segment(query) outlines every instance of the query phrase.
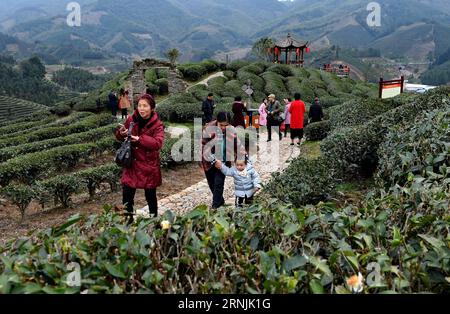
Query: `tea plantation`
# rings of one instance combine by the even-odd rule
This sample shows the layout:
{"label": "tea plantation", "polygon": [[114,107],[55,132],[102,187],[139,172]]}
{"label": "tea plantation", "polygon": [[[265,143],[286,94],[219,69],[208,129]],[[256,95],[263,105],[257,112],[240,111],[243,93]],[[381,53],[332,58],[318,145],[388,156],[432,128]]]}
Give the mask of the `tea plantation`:
{"label": "tea plantation", "polygon": [[28,101],[10,97],[4,96],[0,96],[0,124],[9,121],[14,121],[18,119],[22,118],[36,112],[48,110],[46,106]]}
{"label": "tea plantation", "polygon": [[[75,215],[62,225],[44,230],[30,238],[15,239],[0,248],[0,293],[324,293],[333,294],[364,293],[450,293],[450,88],[440,88],[423,95],[405,95],[382,101],[376,99],[377,91],[373,85],[342,79],[316,70],[238,61],[227,65],[223,77],[215,78],[206,86],[194,86],[186,94],[172,95],[158,106],[158,112],[166,122],[192,122],[195,117],[201,117],[200,103],[210,91],[214,92],[220,108],[229,110],[232,97],[243,94],[242,85],[250,78],[255,91],[253,101],[259,104],[267,93],[275,93],[278,99],[292,97],[292,93],[300,91],[308,104],[318,95],[326,109],[327,120],[307,125],[305,132],[308,141],[320,141],[321,156],[313,159],[301,157],[292,161],[285,171],[273,175],[252,207],[242,209],[224,207],[214,211],[201,205],[182,217],[169,211],[157,219],[138,218],[134,224],[128,226],[122,214],[106,204],[103,213],[87,217]],[[108,114],[74,112],[62,119],[47,115],[1,125],[0,130],[9,136],[0,140],[0,183],[3,192],[23,213],[32,199],[46,206],[52,200],[67,207],[71,195],[83,191],[94,195],[99,184],[108,183],[114,191],[121,171],[112,163],[76,172],[71,171],[82,161],[113,151],[115,143],[111,133],[114,127]],[[343,199],[338,187],[346,184],[359,185],[367,180],[372,183],[359,200],[353,202]],[[80,264],[81,286],[68,285],[67,265],[72,262]],[[348,278],[360,274],[363,279],[358,290],[349,284]]]}

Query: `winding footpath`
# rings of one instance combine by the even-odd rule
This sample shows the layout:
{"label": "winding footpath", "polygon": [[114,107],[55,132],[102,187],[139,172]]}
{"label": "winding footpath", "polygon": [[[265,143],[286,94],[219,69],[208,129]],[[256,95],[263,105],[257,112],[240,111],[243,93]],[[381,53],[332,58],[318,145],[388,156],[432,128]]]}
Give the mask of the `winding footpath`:
{"label": "winding footpath", "polygon": [[[269,143],[272,145],[267,145],[267,132],[262,132],[259,139],[258,144],[260,151],[265,151],[259,154],[255,162],[253,159],[253,164],[260,176],[263,184],[269,181],[273,172],[281,171],[286,168],[291,160],[299,156],[304,146],[290,146],[290,138],[285,138],[280,142],[276,139]],[[178,215],[182,215],[192,210],[199,205],[205,204],[209,206],[212,202],[212,194],[207,183],[206,179],[195,184],[178,193],[162,199],[158,200],[158,214],[160,215],[169,209]],[[235,203],[233,178],[227,177],[225,182],[224,195],[226,202],[226,206],[234,206]],[[136,215],[149,217],[148,205],[145,207],[137,210]],[[276,155],[279,155],[279,163],[274,162]],[[276,153],[279,146],[279,154]]]}

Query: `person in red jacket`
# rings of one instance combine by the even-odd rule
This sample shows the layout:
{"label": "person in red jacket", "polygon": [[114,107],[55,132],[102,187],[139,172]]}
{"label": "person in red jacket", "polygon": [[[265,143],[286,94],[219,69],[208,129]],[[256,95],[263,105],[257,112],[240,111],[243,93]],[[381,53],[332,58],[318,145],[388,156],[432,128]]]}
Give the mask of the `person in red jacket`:
{"label": "person in red jacket", "polygon": [[304,117],[306,110],[305,104],[301,100],[301,96],[299,92],[294,95],[295,100],[293,103],[292,101],[289,111],[291,115],[290,127],[291,131],[291,145],[295,145],[294,144],[295,137],[299,139],[298,145],[300,145],[303,137]]}
{"label": "person in red jacket", "polygon": [[139,98],[137,110],[126,120],[125,125],[116,131],[116,138],[122,142],[127,136],[131,121],[134,122],[131,139],[132,143],[132,155],[133,159],[131,168],[124,168],[122,176],[121,183],[123,186],[123,203],[130,216],[129,223],[133,222],[133,208],[136,189],[144,189],[150,213],[156,217],[158,207],[157,203],[156,188],[162,185],[162,180],[160,162],[160,151],[163,145],[164,139],[164,127],[155,111],[156,103],[151,95],[145,94]]}

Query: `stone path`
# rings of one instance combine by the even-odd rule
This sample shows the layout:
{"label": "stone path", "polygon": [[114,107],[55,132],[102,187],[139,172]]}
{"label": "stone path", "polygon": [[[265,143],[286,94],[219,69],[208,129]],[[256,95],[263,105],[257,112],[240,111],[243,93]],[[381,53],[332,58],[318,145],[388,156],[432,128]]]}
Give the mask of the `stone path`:
{"label": "stone path", "polygon": [[198,85],[204,85],[208,86],[208,83],[207,83],[210,79],[218,77],[225,77],[224,74],[223,70],[222,72],[218,72],[209,76],[205,79],[193,85],[188,88],[187,89],[188,92],[190,88],[191,88]]}
{"label": "stone path", "polygon": [[[263,183],[267,183],[271,177],[271,173],[284,169],[288,166],[290,160],[299,156],[302,148],[297,145],[291,147],[289,137],[283,139],[280,143],[274,132],[274,140],[269,143],[266,142],[267,138],[267,132],[262,132],[260,136],[258,144],[260,151],[256,159],[253,163],[260,176]],[[179,215],[185,214],[199,205],[204,204],[210,205],[212,202],[212,194],[208,186],[206,179],[201,181],[174,195],[158,200],[159,214],[163,214],[166,210],[171,210]],[[235,201],[234,192],[234,185],[233,178],[227,177],[225,182],[224,197],[226,201],[226,205],[234,206]],[[137,215],[149,217],[148,206],[137,210]],[[279,162],[276,162],[276,155],[279,155]],[[279,154],[277,154],[278,150],[279,147]]]}

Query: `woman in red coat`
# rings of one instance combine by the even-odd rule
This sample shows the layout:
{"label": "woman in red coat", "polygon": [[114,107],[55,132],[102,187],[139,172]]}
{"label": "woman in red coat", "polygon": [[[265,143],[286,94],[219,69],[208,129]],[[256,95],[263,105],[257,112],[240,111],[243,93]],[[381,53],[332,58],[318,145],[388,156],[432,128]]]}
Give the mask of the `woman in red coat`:
{"label": "woman in red coat", "polygon": [[132,217],[134,201],[134,197],[137,189],[144,189],[146,198],[151,215],[157,216],[157,205],[156,188],[160,186],[162,182],[160,163],[160,151],[163,145],[164,139],[164,128],[155,111],[156,104],[152,96],[145,93],[139,100],[137,110],[128,118],[123,127],[116,131],[116,138],[122,142],[127,136],[129,127],[131,122],[134,122],[131,139],[132,143],[132,155],[133,159],[131,168],[124,168],[121,182],[123,186],[123,203],[126,209],[131,215],[130,222],[133,221]]}
{"label": "woman in red coat", "polygon": [[305,103],[301,101],[301,97],[300,93],[296,93],[294,97],[295,101],[290,104],[289,111],[291,115],[290,127],[291,131],[291,145],[295,145],[294,144],[295,137],[299,139],[298,145],[301,145],[301,141],[303,137],[304,120],[304,116],[306,111]]}

